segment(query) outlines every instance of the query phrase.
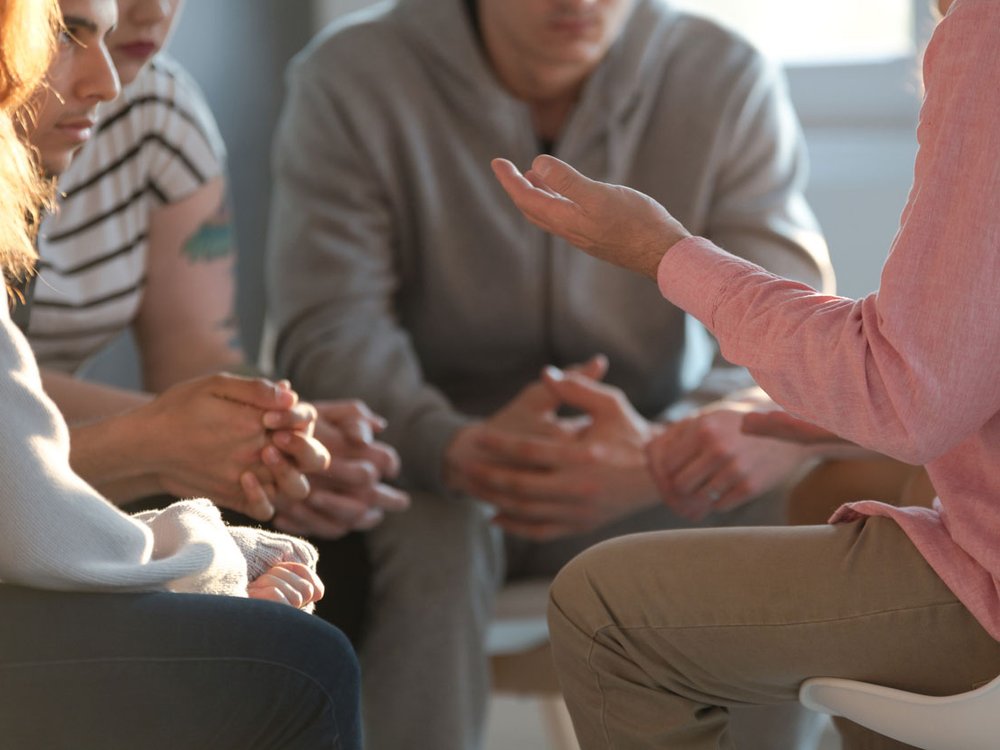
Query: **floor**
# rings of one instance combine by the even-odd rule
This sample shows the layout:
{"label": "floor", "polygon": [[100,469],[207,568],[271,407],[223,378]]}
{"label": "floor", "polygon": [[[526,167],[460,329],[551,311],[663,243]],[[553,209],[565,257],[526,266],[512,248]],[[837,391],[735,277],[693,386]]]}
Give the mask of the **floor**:
{"label": "floor", "polygon": [[484,750],[549,750],[541,714],[535,701],[528,699],[504,696],[494,698],[491,702],[486,741]]}
{"label": "floor", "polygon": [[[534,700],[504,696],[494,698],[491,703],[486,741],[484,750],[552,750],[546,740],[545,729],[539,709]],[[815,748],[800,748],[797,750],[839,750],[839,742],[830,725],[826,725]]]}

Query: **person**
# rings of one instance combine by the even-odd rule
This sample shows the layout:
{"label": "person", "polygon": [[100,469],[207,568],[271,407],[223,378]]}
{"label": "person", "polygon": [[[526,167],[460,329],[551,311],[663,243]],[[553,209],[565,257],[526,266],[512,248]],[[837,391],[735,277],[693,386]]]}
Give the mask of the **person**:
{"label": "person", "polygon": [[[361,648],[368,742],[374,750],[406,746],[417,732],[427,747],[461,750],[478,746],[490,686],[484,640],[496,591],[505,578],[550,577],[574,554],[600,539],[639,529],[778,521],[781,488],[805,457],[800,447],[740,434],[742,412],[756,407],[746,372],[712,364],[712,346],[701,327],[632,276],[578,257],[500,204],[501,191],[480,167],[496,151],[525,160],[541,146],[607,176],[641,184],[712,237],[776,271],[822,286],[831,280],[825,247],[801,193],[806,173],[800,134],[778,73],[749,44],[717,26],[649,0],[558,1],[516,0],[403,0],[335,23],[292,64],[289,94],[275,140],[275,184],[266,278],[277,369],[310,399],[354,397],[369,403],[390,422],[383,438],[401,453],[404,486],[414,494],[413,508],[365,534],[372,570],[369,614]],[[608,377],[626,396],[599,416],[588,401],[576,403],[583,421],[560,415],[537,373],[549,362]],[[658,490],[642,456],[607,453],[601,446],[609,421],[632,419],[633,406],[675,462],[657,467],[665,479]],[[523,459],[509,442],[532,436],[540,439]],[[576,458],[570,436],[585,439]]]}
{"label": "person", "polygon": [[[201,92],[180,65],[158,52],[166,44],[181,7],[179,0],[119,0],[119,25],[109,38],[109,50],[124,88],[121,95],[106,82],[98,97],[116,101],[97,117],[88,113],[89,78],[70,61],[50,81],[51,93],[40,106],[30,136],[47,174],[60,176],[59,208],[44,220],[39,241],[40,271],[32,302],[28,337],[41,365],[45,386],[72,426],[72,462],[76,471],[117,503],[130,503],[144,497],[205,495],[224,507],[287,531],[327,539],[379,523],[385,512],[406,508],[407,496],[381,481],[398,471],[398,458],[393,450],[372,438],[384,422],[362,404],[344,400],[300,404],[289,389],[260,388],[261,382],[213,372],[256,374],[246,367],[234,310],[234,240],[225,198],[224,145]],[[137,342],[145,393],[98,385],[75,376],[86,362],[127,329]],[[318,609],[353,634],[359,615],[341,607],[342,592],[350,593],[357,575],[345,575],[344,554],[323,554],[320,573],[331,583],[331,597]],[[66,137],[66,121],[94,131],[87,143]],[[320,466],[328,451],[335,455],[329,467]]]}
{"label": "person", "polygon": [[[942,16],[924,56],[925,95],[919,124],[914,183],[876,293],[857,301],[830,296],[772,274],[694,235],[654,200],[630,189],[588,180],[562,162],[541,155],[524,177],[507,161],[496,161],[495,170],[517,205],[538,225],[569,239],[589,253],[657,280],[662,295],[699,318],[714,332],[727,359],[748,366],[762,387],[794,418],[910,464],[924,465],[938,496],[932,509],[862,501],[841,507],[830,526],[658,533],[618,540],[586,552],[561,573],[551,590],[550,627],[560,680],[583,748],[728,748],[727,709],[738,704],[795,701],[801,681],[812,676],[850,677],[935,696],[962,692],[987,682],[1000,672],[1000,628],[997,447],[1000,318],[995,313],[1000,225],[992,190],[1000,180],[1000,96],[994,83],[1000,73],[1000,6],[988,0],[941,0]],[[844,749],[902,747],[899,743],[841,721]],[[751,417],[747,429],[775,429],[769,418]]]}
{"label": "person", "polygon": [[[358,667],[345,637],[319,619],[297,611],[322,596],[322,583],[315,575],[315,549],[299,539],[262,530],[224,526],[217,509],[205,500],[190,500],[134,517],[124,515],[70,469],[68,427],[43,391],[39,371],[5,304],[0,306],[0,395],[4,410],[4,429],[0,434],[0,535],[0,608],[3,612],[0,636],[0,745],[11,748],[153,748],[214,746],[271,748],[316,747],[358,748]],[[33,232],[47,192],[20,137],[59,36],[57,66],[70,56],[108,82],[115,78],[104,41],[117,16],[113,0],[61,0],[62,26],[56,0],[3,0],[0,4],[0,263],[5,279],[14,281],[31,272]],[[69,139],[87,136],[72,125]]]}

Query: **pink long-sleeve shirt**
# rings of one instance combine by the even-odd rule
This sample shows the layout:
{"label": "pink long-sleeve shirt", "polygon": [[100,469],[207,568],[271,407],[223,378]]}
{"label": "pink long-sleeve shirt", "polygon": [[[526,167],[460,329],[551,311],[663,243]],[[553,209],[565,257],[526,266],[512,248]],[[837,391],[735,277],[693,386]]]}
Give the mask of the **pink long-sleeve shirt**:
{"label": "pink long-sleeve shirt", "polygon": [[750,369],[761,386],[790,412],[860,444],[914,464],[925,464],[939,496],[933,508],[897,508],[869,500],[840,508],[833,522],[878,514],[895,519],[941,578],[993,636],[1000,640],[1000,64],[1000,3],[995,0],[957,0],[932,37],[924,62],[926,94],[920,118],[914,182],[883,272],[879,291],[859,301],[823,295],[805,286],[776,277],[695,237],[675,244],[660,263],[658,279],[662,295],[697,317],[717,336],[725,358]]}

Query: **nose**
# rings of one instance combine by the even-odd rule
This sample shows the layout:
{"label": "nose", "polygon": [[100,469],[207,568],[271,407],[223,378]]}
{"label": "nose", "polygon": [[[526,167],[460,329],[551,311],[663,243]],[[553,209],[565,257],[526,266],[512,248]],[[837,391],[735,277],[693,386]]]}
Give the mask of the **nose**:
{"label": "nose", "polygon": [[102,42],[91,44],[86,50],[86,60],[79,68],[79,74],[77,80],[77,97],[82,101],[94,104],[110,101],[116,98],[120,92],[121,87],[118,75],[106,45]]}
{"label": "nose", "polygon": [[172,3],[176,0],[137,0],[132,7],[129,20],[133,23],[140,26],[156,24],[161,22],[170,16]]}

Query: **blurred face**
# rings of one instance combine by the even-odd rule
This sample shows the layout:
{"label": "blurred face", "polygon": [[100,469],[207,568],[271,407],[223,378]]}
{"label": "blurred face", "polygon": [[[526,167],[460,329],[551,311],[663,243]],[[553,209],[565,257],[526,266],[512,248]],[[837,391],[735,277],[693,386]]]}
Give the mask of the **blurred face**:
{"label": "blurred face", "polygon": [[118,0],[119,19],[117,28],[109,40],[109,48],[123,85],[127,85],[133,81],[147,62],[165,46],[183,0]]}
{"label": "blurred face", "polygon": [[38,151],[45,173],[57,176],[68,167],[73,155],[92,135],[99,104],[115,99],[119,92],[119,81],[106,44],[107,36],[116,23],[117,9],[115,0],[60,0],[65,29],[60,36],[57,53],[47,75],[47,83],[34,98],[33,109],[36,115],[29,127],[28,138]]}
{"label": "blurred face", "polygon": [[518,62],[522,65],[533,67],[540,72],[561,70],[585,76],[599,64],[621,32],[634,0],[479,0],[480,15],[484,39],[495,64],[502,68],[504,59]]}

